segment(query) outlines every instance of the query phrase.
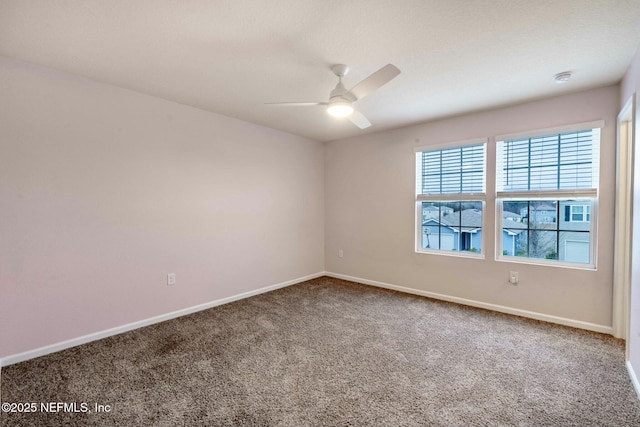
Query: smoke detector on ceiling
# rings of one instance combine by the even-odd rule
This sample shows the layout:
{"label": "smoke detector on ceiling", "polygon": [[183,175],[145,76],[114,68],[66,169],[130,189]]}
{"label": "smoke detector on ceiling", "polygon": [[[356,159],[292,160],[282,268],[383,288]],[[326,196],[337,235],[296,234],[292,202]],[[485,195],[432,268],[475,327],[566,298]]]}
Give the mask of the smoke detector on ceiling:
{"label": "smoke detector on ceiling", "polygon": [[564,84],[568,82],[571,78],[573,73],[569,71],[565,71],[557,74],[553,77],[555,82],[558,84]]}

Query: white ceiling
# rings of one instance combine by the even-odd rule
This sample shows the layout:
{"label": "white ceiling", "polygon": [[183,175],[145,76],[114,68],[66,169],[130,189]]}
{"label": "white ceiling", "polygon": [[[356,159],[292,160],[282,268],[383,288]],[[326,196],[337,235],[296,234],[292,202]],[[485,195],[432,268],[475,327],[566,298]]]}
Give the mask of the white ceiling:
{"label": "white ceiling", "polygon": [[[616,83],[621,79],[640,43],[640,0],[200,0],[0,0],[0,54],[39,64],[210,111],[324,141],[331,140],[457,114]],[[272,107],[263,103],[285,101],[326,101],[337,80],[328,68],[334,63],[346,63],[352,68],[344,83],[347,89],[389,62],[401,69],[403,74],[356,104],[374,125],[362,131],[347,121],[330,118],[322,107]],[[551,76],[566,70],[574,71],[574,77],[567,85],[555,85]]]}

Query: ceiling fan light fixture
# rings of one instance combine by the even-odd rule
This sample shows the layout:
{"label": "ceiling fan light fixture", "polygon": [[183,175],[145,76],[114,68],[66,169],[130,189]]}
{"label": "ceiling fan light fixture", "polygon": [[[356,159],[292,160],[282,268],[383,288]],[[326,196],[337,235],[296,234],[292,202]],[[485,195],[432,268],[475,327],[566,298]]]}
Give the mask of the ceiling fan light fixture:
{"label": "ceiling fan light fixture", "polygon": [[354,109],[350,102],[341,100],[339,101],[331,102],[327,108],[328,114],[334,117],[340,118],[347,117],[353,113]]}

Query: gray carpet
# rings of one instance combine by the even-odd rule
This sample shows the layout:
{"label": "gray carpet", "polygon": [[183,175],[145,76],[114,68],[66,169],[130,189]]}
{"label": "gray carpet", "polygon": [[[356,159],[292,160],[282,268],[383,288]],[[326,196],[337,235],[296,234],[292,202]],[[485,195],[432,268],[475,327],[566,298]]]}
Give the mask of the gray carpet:
{"label": "gray carpet", "polygon": [[[2,369],[2,402],[66,402],[87,403],[90,412],[12,413],[0,415],[5,426],[104,426],[463,426],[640,426],[640,406],[624,366],[624,344],[612,337],[428,299],[324,277],[307,282],[81,346]],[[111,412],[94,413],[95,403],[111,406]]]}

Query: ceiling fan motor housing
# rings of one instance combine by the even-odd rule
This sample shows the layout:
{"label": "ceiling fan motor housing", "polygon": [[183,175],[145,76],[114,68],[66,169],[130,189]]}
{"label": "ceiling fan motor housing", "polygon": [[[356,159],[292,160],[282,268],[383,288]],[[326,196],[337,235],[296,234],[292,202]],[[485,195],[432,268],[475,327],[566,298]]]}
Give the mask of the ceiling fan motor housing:
{"label": "ceiling fan motor housing", "polygon": [[331,92],[329,102],[330,103],[341,101],[349,104],[355,101],[345,87],[340,78],[340,80],[336,86]]}

